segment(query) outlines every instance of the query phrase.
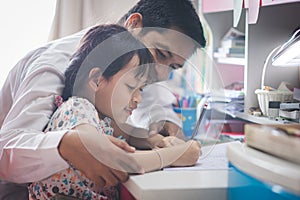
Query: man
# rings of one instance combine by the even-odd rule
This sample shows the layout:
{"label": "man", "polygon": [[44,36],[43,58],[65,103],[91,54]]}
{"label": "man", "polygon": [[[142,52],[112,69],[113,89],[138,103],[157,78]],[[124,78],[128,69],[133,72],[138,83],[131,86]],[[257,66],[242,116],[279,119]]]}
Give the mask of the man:
{"label": "man", "polygon": [[[201,23],[195,10],[190,2],[185,1],[162,1],[155,3],[151,1],[142,1],[135,6],[124,16],[118,22],[120,25],[125,24],[126,27],[132,30],[133,34],[143,42],[152,52],[156,61],[159,65],[157,67],[159,82],[167,79],[172,69],[181,68],[187,58],[189,58],[196,48],[205,47],[206,42],[204,37]],[[159,131],[163,135],[177,136],[178,138],[185,139],[181,127],[181,121],[173,111],[171,106],[173,98],[167,98],[170,92],[159,84],[152,84],[144,89],[143,101],[127,122],[133,126],[149,130],[150,135]],[[124,132],[131,132],[136,129],[130,129]],[[141,129],[137,129],[138,134],[141,134]]]}
{"label": "man", "polygon": [[[84,147],[78,135],[68,130],[53,134],[44,134],[43,129],[47,124],[52,113],[55,108],[54,101],[54,95],[61,94],[63,87],[63,74],[71,56],[85,31],[73,35],[50,43],[26,55],[11,71],[0,93],[0,147],[1,151],[0,164],[0,176],[2,180],[0,187],[0,199],[24,199],[28,198],[26,185],[20,185],[6,182],[25,183],[40,180],[68,167],[67,161],[84,173],[100,187],[108,183],[115,183],[127,181],[128,172],[142,173],[143,171],[135,161],[128,158],[121,148],[127,151],[134,151],[125,142],[108,137],[112,144],[120,147],[119,151],[114,151],[114,159],[118,160],[117,166],[119,170],[113,167],[105,165],[94,159]],[[191,3],[187,0],[140,0],[120,21],[149,47],[153,47],[152,52],[155,59],[162,67],[157,66],[158,74],[165,74],[161,79],[165,79],[170,70],[181,67],[187,58],[192,54],[196,47],[206,46],[200,21]],[[187,35],[197,42],[189,41],[187,43],[177,42],[177,32]],[[167,30],[163,31],[136,29],[140,27],[158,27],[175,30],[173,31]],[[102,150],[104,151],[110,148],[109,144]],[[182,51],[173,55],[176,49]]]}

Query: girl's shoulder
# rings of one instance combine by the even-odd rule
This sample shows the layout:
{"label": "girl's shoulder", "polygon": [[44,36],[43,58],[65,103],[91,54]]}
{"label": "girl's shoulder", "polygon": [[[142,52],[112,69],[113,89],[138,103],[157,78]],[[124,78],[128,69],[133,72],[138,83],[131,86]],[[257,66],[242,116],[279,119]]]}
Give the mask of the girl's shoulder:
{"label": "girl's shoulder", "polygon": [[88,123],[97,126],[98,122],[99,124],[99,119],[98,114],[94,106],[91,102],[84,98],[83,98],[75,96],[72,97],[58,105],[57,109],[53,114],[48,125],[47,130],[59,130],[65,128],[71,128],[77,125],[84,123]]}
{"label": "girl's shoulder", "polygon": [[72,111],[79,110],[77,111],[82,112],[91,111],[97,113],[95,106],[88,100],[84,98],[76,96],[73,96],[71,97],[60,105],[58,108],[59,109],[61,109],[66,110],[64,109],[70,110],[74,110]]}

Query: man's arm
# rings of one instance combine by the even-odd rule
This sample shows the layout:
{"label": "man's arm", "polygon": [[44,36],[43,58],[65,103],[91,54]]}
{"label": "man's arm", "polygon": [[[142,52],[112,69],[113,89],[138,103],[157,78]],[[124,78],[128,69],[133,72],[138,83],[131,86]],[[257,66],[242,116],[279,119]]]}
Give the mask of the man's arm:
{"label": "man's arm", "polygon": [[64,136],[59,147],[59,150],[63,158],[69,161],[74,166],[85,174],[89,179],[94,181],[98,187],[113,186],[128,179],[128,173],[143,173],[143,170],[134,158],[121,149],[130,150],[132,154],[134,150],[129,148],[126,142],[120,140],[104,134],[99,134],[96,128],[88,124],[83,124],[75,127],[75,132],[71,131]]}
{"label": "man's arm", "polygon": [[[63,135],[68,131],[61,131],[55,134],[46,134],[42,131],[48,122],[51,115],[54,109],[54,94],[59,94],[63,88],[62,79],[62,74],[54,68],[44,66],[42,70],[37,69],[32,72],[26,71],[21,66],[13,69],[0,93],[0,102],[4,102],[7,104],[1,104],[1,112],[3,120],[2,126],[0,132],[0,148],[1,178],[10,181],[21,183],[42,179],[56,172],[69,167],[65,160],[61,158],[57,148]],[[19,64],[23,64],[21,61]]]}
{"label": "man's arm", "polygon": [[172,104],[176,100],[175,97],[170,90],[163,85],[159,83],[155,83],[147,86],[143,91],[143,99],[141,103],[138,107],[128,119],[126,128],[123,127],[116,129],[118,133],[126,133],[134,137],[130,137],[130,144],[135,146],[139,148],[150,148],[158,145],[161,141],[168,146],[168,142],[162,141],[163,137],[148,137],[154,135],[159,134],[163,136],[174,136],[182,140],[186,140],[182,130],[182,124],[181,120],[173,110]]}
{"label": "man's arm", "polygon": [[131,116],[128,119],[127,123],[135,127],[142,128],[149,130],[150,125],[154,123],[162,122],[166,121],[172,123],[181,129],[182,125],[181,119],[178,116],[174,111],[172,105],[176,100],[174,94],[165,86],[159,82],[158,83],[154,83],[146,86],[143,90],[142,96],[143,100],[133,112]]}
{"label": "man's arm", "polygon": [[82,35],[77,33],[73,35],[45,45],[28,53],[24,58],[20,60],[10,72],[0,92],[0,164],[0,170],[1,178],[19,183],[34,181],[44,178],[60,170],[68,167],[67,163],[60,155],[58,151],[58,146],[63,136],[68,130],[58,132],[55,134],[45,134],[43,130],[47,124],[52,113],[55,108],[54,101],[54,95],[61,94],[63,87],[64,76],[63,74],[71,55],[75,49]]}

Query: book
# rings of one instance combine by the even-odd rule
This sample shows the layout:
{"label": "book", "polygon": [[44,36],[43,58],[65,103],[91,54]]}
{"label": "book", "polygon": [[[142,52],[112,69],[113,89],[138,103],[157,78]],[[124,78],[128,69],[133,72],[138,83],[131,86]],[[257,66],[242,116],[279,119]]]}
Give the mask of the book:
{"label": "book", "polygon": [[[213,139],[212,144],[207,145],[203,145],[201,149],[202,153],[202,154],[199,158],[194,166],[186,167],[167,167],[162,170],[167,171],[189,171],[210,170],[218,170],[227,169],[229,168],[228,164],[228,160],[226,156],[226,151],[228,146],[231,144],[239,143],[238,141],[234,141],[218,143],[218,141],[214,140]],[[205,140],[209,138],[205,138],[204,140]],[[199,137],[196,139],[200,139]]]}
{"label": "book", "polygon": [[245,143],[249,146],[275,156],[295,163],[300,164],[300,124],[293,124],[271,125],[247,124],[245,126]]}
{"label": "book", "polygon": [[217,51],[218,52],[223,53],[236,54],[240,54],[244,55],[245,51],[245,48],[241,48],[229,47],[219,47]]}
{"label": "book", "polygon": [[222,47],[231,48],[245,48],[245,40],[241,39],[228,39],[221,41],[221,45]]}
{"label": "book", "polygon": [[232,27],[227,31],[227,32],[222,38],[223,41],[227,40],[236,39],[241,40],[245,40],[245,33],[242,32],[237,29],[236,29]]}
{"label": "book", "polygon": [[232,53],[218,52],[214,52],[213,55],[215,58],[244,58],[245,56],[244,54],[238,53]]}
{"label": "book", "polygon": [[229,47],[240,48],[244,48],[245,46],[245,34],[242,32],[236,29],[231,27],[226,34],[225,34],[221,40],[220,46],[223,47]]}

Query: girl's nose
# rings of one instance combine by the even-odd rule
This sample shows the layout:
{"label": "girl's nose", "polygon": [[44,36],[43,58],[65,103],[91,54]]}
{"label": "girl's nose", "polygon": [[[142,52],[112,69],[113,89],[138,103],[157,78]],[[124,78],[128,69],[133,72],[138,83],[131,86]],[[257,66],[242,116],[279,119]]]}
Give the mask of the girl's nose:
{"label": "girl's nose", "polygon": [[133,93],[132,97],[132,101],[137,104],[141,102],[142,100],[141,92],[140,89],[138,89]]}

